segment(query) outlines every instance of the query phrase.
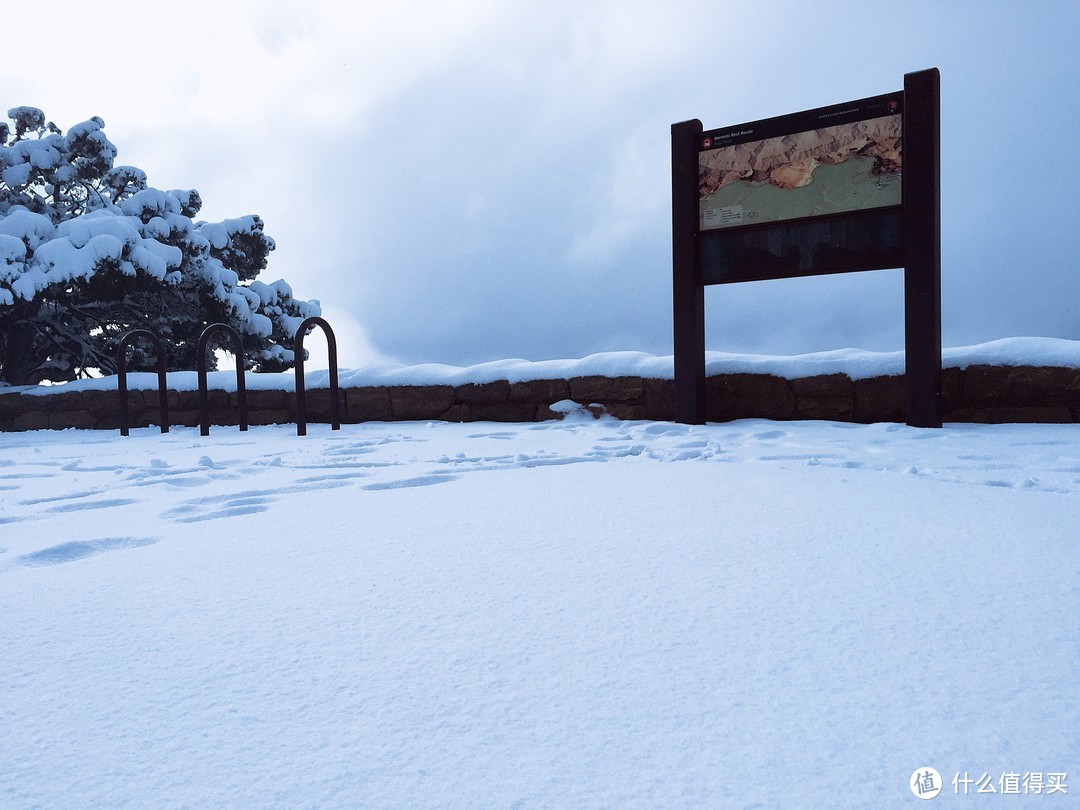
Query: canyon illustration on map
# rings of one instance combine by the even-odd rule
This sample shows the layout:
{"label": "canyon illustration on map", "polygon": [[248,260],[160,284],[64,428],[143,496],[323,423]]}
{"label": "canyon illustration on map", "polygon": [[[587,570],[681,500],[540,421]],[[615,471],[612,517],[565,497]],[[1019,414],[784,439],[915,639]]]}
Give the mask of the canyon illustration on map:
{"label": "canyon illustration on map", "polygon": [[777,137],[705,150],[699,153],[699,209],[701,230],[779,221],[901,204],[901,153],[902,115],[891,115]]}

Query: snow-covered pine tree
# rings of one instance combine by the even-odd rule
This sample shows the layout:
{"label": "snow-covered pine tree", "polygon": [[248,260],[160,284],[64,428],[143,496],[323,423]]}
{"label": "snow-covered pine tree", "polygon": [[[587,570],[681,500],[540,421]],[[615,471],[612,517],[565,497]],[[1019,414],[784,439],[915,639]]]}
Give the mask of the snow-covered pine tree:
{"label": "snow-covered pine tree", "polygon": [[[195,369],[198,336],[208,323],[231,324],[243,337],[247,367],[256,371],[283,371],[293,366],[291,340],[303,318],[320,314],[319,302],[295,299],[284,280],[268,284],[256,280],[274,246],[257,214],[211,223],[194,220],[203,204],[197,190],[159,190],[148,185],[145,172],[135,167],[113,165],[118,151],[105,135],[103,121],[96,117],[71,127],[65,134],[38,109],[24,106],[7,110],[14,127],[0,120],[0,380],[14,385],[77,379],[93,371],[113,373],[118,340],[131,328],[147,328],[161,336],[170,369]],[[135,346],[130,367],[137,368],[149,361]]]}

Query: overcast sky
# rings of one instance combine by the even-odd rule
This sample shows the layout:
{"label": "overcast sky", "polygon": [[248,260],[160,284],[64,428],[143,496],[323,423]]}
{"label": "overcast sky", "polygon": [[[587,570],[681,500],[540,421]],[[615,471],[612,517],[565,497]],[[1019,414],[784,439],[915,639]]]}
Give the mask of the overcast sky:
{"label": "overcast sky", "polygon": [[[318,298],[338,334],[344,367],[377,359],[464,364],[513,357],[540,360],[622,349],[671,354],[670,124],[695,117],[714,128],[902,89],[904,73],[937,66],[942,76],[943,343],[955,346],[1022,334],[1080,339],[1080,163],[1075,153],[1080,113],[1080,3],[1076,0],[935,0],[880,4],[826,2],[633,2],[468,0],[352,5],[320,0],[224,0],[157,5],[116,0],[106,5],[61,1],[48,9],[21,2],[3,12],[8,49],[1,106],[36,105],[63,129],[99,114],[123,164],[140,166],[158,188],[198,188],[207,220],[258,212],[278,246],[262,279],[286,278],[300,298]],[[786,354],[846,347],[889,350],[903,346],[902,272],[890,271],[712,287],[706,293],[709,350]]]}

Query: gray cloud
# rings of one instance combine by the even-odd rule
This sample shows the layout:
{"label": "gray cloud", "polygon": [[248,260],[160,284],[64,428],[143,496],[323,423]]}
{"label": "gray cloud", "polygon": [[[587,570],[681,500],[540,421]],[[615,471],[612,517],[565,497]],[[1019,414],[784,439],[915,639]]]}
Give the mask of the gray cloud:
{"label": "gray cloud", "polygon": [[[942,73],[944,341],[952,346],[1023,333],[1080,339],[1077,208],[1080,169],[1071,154],[1080,79],[1072,41],[1080,19],[1075,2],[1012,4],[914,2],[881,9],[830,2],[795,11],[786,3],[695,3],[411,4],[337,18],[332,4],[279,2],[219,13],[201,41],[167,43],[150,79],[94,84],[93,93],[39,64],[7,81],[14,104],[35,104],[63,126],[100,113],[123,161],[139,165],[162,187],[195,186],[203,193],[208,219],[259,212],[278,243],[266,280],[284,276],[300,296],[323,299],[365,348],[343,349],[343,363],[356,365],[378,354],[410,362],[467,363],[515,356],[540,359],[619,349],[670,353],[669,125],[694,116],[715,127],[900,89],[904,72],[937,65]],[[902,347],[902,277],[896,270],[881,273],[712,288],[707,295],[709,349],[785,353],[844,347],[890,349]]]}

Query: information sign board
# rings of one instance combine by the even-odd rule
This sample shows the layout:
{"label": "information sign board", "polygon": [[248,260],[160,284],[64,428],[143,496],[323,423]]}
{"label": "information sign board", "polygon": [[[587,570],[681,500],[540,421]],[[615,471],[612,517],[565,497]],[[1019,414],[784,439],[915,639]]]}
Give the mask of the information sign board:
{"label": "information sign board", "polygon": [[672,125],[673,255],[675,330],[676,420],[694,423],[704,422],[704,285],[903,267],[905,274],[905,319],[909,424],[932,427],[941,425],[939,73],[931,69],[904,75],[904,90],[758,121],[706,131],[697,119]]}
{"label": "information sign board", "polygon": [[699,189],[699,230],[732,228],[878,208],[901,206],[902,133],[902,92],[702,133],[698,157]]}

